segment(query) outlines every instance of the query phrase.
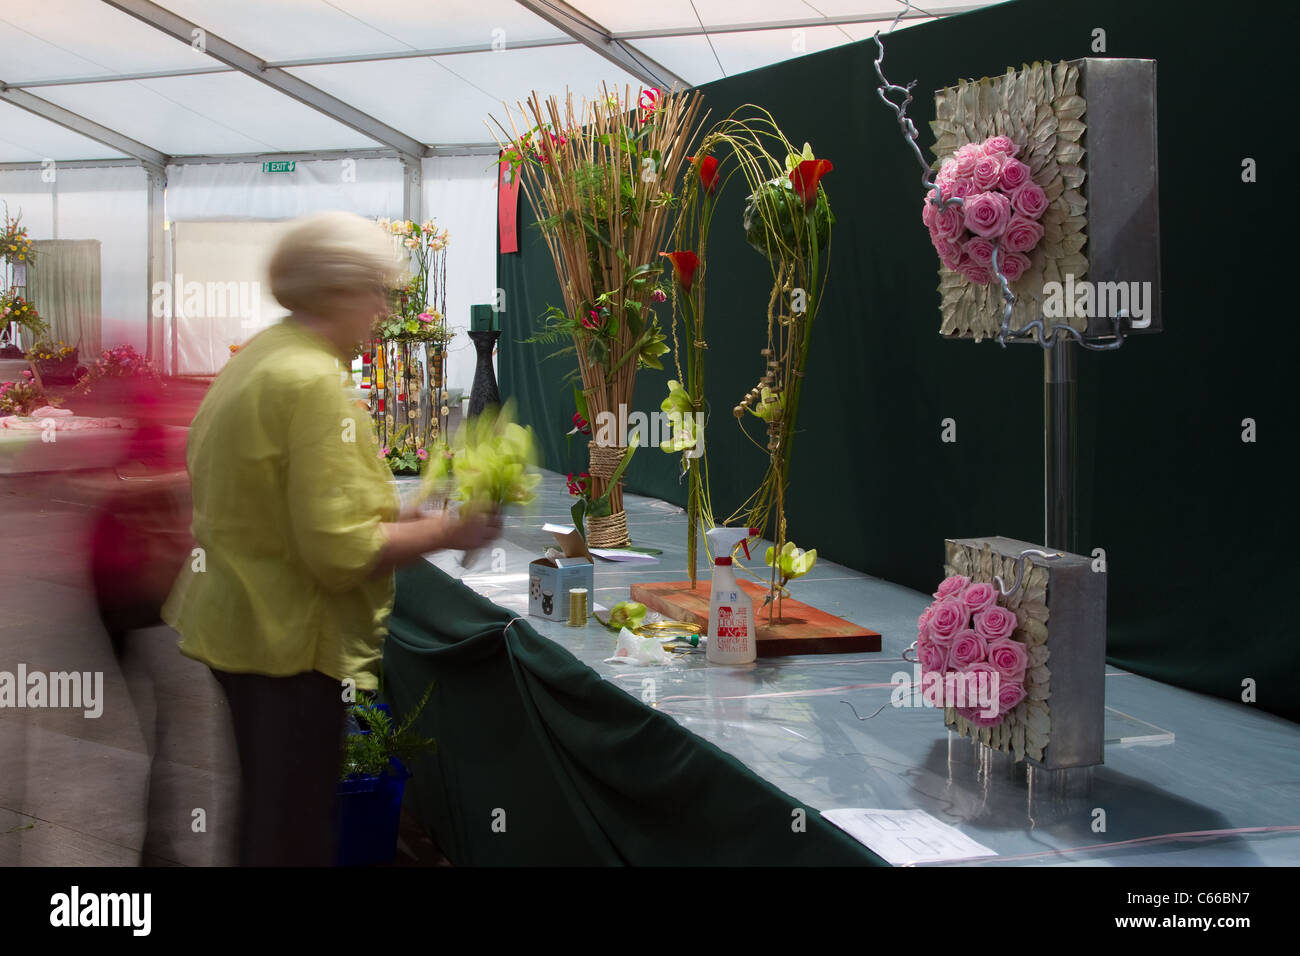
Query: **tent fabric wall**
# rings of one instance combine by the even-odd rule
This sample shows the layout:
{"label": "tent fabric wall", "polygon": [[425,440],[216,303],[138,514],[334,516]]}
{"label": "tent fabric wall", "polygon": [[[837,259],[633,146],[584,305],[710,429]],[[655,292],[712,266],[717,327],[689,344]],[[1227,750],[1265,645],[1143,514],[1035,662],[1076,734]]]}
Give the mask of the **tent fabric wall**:
{"label": "tent fabric wall", "polygon": [[38,240],[35,244],[35,262],[27,268],[28,300],[49,325],[48,338],[53,342],[62,342],[79,347],[79,360],[84,361],[100,354],[102,337],[101,244],[99,240]]}
{"label": "tent fabric wall", "polygon": [[272,250],[289,225],[285,221],[255,222],[172,222],[175,272],[168,301],[155,301],[155,310],[168,310],[177,333],[177,375],[213,375],[230,359],[229,346],[243,343],[287,314],[271,295],[266,268]]}
{"label": "tent fabric wall", "polygon": [[[1282,141],[1248,134],[1276,125],[1268,100],[1211,81],[1228,64],[1251,67],[1255,91],[1285,89],[1285,34],[1261,34],[1251,17],[1216,21],[1213,52],[1197,41],[1214,10],[1204,1],[1183,6],[1172,21],[1159,6],[1104,0],[1073,8],[1048,0],[1022,0],[901,31],[888,39],[887,75],[895,82],[918,81],[910,112],[928,148],[935,90],[963,77],[998,75],[1031,59],[1069,59],[1092,55],[1093,29],[1105,27],[1108,55],[1157,58],[1165,333],[1131,340],[1119,352],[1078,356],[1079,550],[1104,549],[1108,569],[1108,658],[1139,673],[1236,701],[1252,685],[1254,706],[1300,720],[1300,662],[1287,616],[1275,610],[1297,572],[1290,444],[1283,435],[1297,408],[1289,350],[1274,346],[1275,323],[1291,313],[1276,251],[1292,247],[1268,185],[1241,181],[1243,157],[1253,157],[1261,170],[1285,168]],[[748,101],[768,107],[793,143],[808,142],[836,167],[824,182],[836,215],[828,291],[812,342],[791,483],[789,530],[794,540],[850,567],[928,592],[942,575],[944,537],[997,534],[1033,541],[1043,537],[1042,355],[1036,346],[944,341],[938,334],[937,261],[919,217],[923,198],[914,158],[876,94],[875,45],[869,40],[705,85],[705,105],[716,120]],[[709,251],[708,451],[716,514],[725,515],[756,484],[765,462],[739,435],[730,410],[758,377],[768,283],[767,266],[742,241],[739,224],[743,198],[734,189],[720,197]],[[499,256],[498,274],[509,308],[501,358],[501,385],[540,433],[547,467],[566,472],[582,461],[563,439],[573,410],[565,359],[541,360],[555,348],[521,344],[547,305],[561,302],[551,263],[523,204],[520,254]],[[674,459],[646,450],[628,469],[628,487],[680,503],[685,499]],[[656,409],[669,375],[641,372],[635,408]],[[957,442],[940,440],[945,418],[955,419]],[[1206,135],[1224,117],[1231,117],[1231,135]],[[1256,441],[1242,441],[1247,418],[1257,425]]]}
{"label": "tent fabric wall", "polygon": [[[168,168],[167,217],[188,226],[220,220],[282,221],[336,208],[370,218],[400,218],[403,207],[403,169],[397,159],[341,159],[299,161],[292,173],[264,173],[260,163],[179,164]],[[447,262],[447,308],[449,325],[461,333],[451,346],[447,367],[448,385],[469,390],[475,365],[474,351],[466,335],[470,303],[492,301],[495,291],[495,172],[488,158],[476,157],[434,157],[422,161],[421,219],[432,218],[450,233]],[[194,371],[211,360],[223,365],[220,347],[209,356],[212,346],[204,341],[193,346],[204,355],[182,362],[181,372]],[[247,278],[242,268],[239,275],[218,273],[206,276],[214,281],[235,281]],[[180,352],[188,351],[183,340]],[[205,274],[213,270],[204,264]]]}
{"label": "tent fabric wall", "polygon": [[447,323],[459,334],[449,345],[446,371],[449,387],[463,388],[468,396],[476,364],[476,352],[468,336],[470,304],[494,302],[496,286],[495,253],[496,243],[496,168],[492,156],[432,157],[422,162],[422,217],[434,219],[439,227],[449,229],[450,241],[447,252]]}
{"label": "tent fabric wall", "polygon": [[326,210],[341,210],[372,218],[401,215],[403,196],[402,166],[396,159],[342,158],[325,160],[297,161],[292,172],[264,173],[260,162],[190,163],[172,165],[167,168],[167,218],[186,221],[233,219],[248,220],[292,219]]}
{"label": "tent fabric wall", "polygon": [[0,170],[0,195],[12,215],[21,210],[31,239],[95,239],[101,241],[102,314],[101,343],[106,347],[128,344],[142,351],[146,347],[148,307],[147,238],[148,204],[146,174],[142,168],[129,166],[87,167],[55,165],[42,169]]}

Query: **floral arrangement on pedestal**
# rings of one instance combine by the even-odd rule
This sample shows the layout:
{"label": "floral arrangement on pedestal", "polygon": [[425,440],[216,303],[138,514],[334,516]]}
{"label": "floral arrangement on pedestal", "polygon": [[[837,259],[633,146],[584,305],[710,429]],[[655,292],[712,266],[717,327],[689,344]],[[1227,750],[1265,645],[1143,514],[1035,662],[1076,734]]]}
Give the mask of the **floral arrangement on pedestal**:
{"label": "floral arrangement on pedestal", "polygon": [[450,232],[439,228],[431,218],[419,223],[412,220],[381,218],[377,222],[410,257],[410,278],[406,285],[391,293],[390,311],[376,326],[376,338],[362,350],[373,378],[365,384],[371,391],[371,409],[381,441],[391,449],[405,449],[399,455],[411,456],[438,440],[447,423],[448,411],[442,402],[446,349],[455,334],[446,324],[446,254]]}
{"label": "floral arrangement on pedestal", "polygon": [[592,500],[608,501],[609,514],[584,516],[586,536],[593,546],[616,547],[629,543],[618,470],[627,457],[627,436],[613,435],[599,426],[622,406],[630,407],[638,367],[661,368],[668,346],[651,303],[667,297],[659,283],[662,267],[658,255],[677,196],[673,191],[697,128],[700,106],[699,93],[664,93],[655,89],[625,90],[621,96],[606,89],[595,100],[576,103],[572,94],[544,101],[535,93],[500,123],[503,177],[521,182],[553,259],[564,298],[563,307],[551,307],[533,341],[564,346],[555,355],[572,353],[576,357],[583,399],[580,414],[598,427],[589,445]]}
{"label": "floral arrangement on pedestal", "polygon": [[109,349],[103,350],[99,358],[89,365],[87,372],[76,384],[74,391],[84,394],[108,381],[130,378],[145,378],[155,380],[161,387],[162,381],[161,375],[154,364],[139,353],[130,345],[124,345]]}
{"label": "floral arrangement on pedestal", "polygon": [[[1038,62],[998,77],[958,83],[935,94],[935,194],[927,197],[923,219],[940,256],[941,334],[979,339],[995,336],[1001,321],[1003,296],[992,269],[992,248],[997,245],[999,262],[1016,298],[1010,326],[1020,328],[1043,314],[1044,286],[1073,274],[1076,281],[1088,274],[1086,200],[1082,192],[1086,174],[1083,166],[1086,100],[1079,94],[1079,69],[1076,64]],[[1072,328],[1085,329],[1086,317],[1067,318]]]}
{"label": "floral arrangement on pedestal", "polygon": [[15,322],[37,335],[44,335],[48,330],[48,325],[41,317],[36,309],[22,296],[12,289],[0,293],[0,325],[6,326]]}
{"label": "floral arrangement on pedestal", "polygon": [[23,370],[20,380],[0,382],[0,415],[8,415],[29,416],[36,410],[49,405],[57,406],[61,404],[61,399],[49,399],[46,394],[42,385],[35,377],[31,370]]}
{"label": "floral arrangement on pedestal", "polygon": [[53,343],[41,338],[27,352],[25,357],[37,369],[42,379],[74,381],[78,359],[78,350],[76,346],[67,344],[61,341]]}
{"label": "floral arrangement on pedestal", "polygon": [[429,459],[429,451],[417,443],[415,437],[411,435],[408,426],[403,425],[394,434],[390,444],[380,448],[379,456],[388,466],[394,475],[419,475],[425,464]]}
{"label": "floral arrangement on pedestal", "polygon": [[[947,724],[963,735],[978,739],[991,748],[1040,760],[1050,738],[1050,682],[1046,594],[1048,571],[1041,567],[1025,567],[1023,585],[1008,596],[992,581],[1016,579],[1015,560],[950,542],[947,576],[933,593],[934,600],[919,617],[916,653],[921,669],[923,699],[936,687],[955,687],[958,680],[966,683],[965,704],[957,705],[950,699],[942,699]],[[996,689],[996,713],[991,714],[970,699],[976,682]]]}
{"label": "floral arrangement on pedestal", "polygon": [[0,261],[3,265],[0,275],[0,342],[8,342],[8,328],[11,323],[17,323],[39,337],[46,334],[48,327],[37,311],[17,290],[26,286],[26,268],[35,262],[34,244],[28,235],[27,228],[21,224],[21,211],[11,218],[6,202],[3,207],[3,226],[0,232]]}
{"label": "floral arrangement on pedestal", "polygon": [[446,263],[445,253],[450,239],[448,230],[438,228],[432,219],[417,223],[412,220],[396,220],[380,219],[379,224],[393,236],[394,240],[411,254],[412,274],[407,286],[393,292],[391,313],[379,326],[380,335],[386,340],[429,342],[443,348],[453,336],[445,327]]}
{"label": "floral arrangement on pedestal", "polygon": [[[774,542],[774,554],[789,557],[785,505],[800,400],[812,329],[821,305],[829,263],[829,246],[834,219],[822,182],[834,164],[815,155],[809,143],[798,149],[788,140],[767,111],[746,105],[707,131],[691,161],[694,175],[689,176],[674,237],[675,251],[667,252],[676,273],[672,354],[678,373],[664,409],[704,416],[704,364],[706,355],[705,300],[709,236],[718,193],[738,173],[749,190],[741,224],[748,244],[767,259],[772,278],[766,318],[766,344],[760,351],[763,368],[752,389],[734,406],[733,413],[748,436],[746,421],[759,421],[765,435],[749,438],[768,454],[768,467],[755,493],[721,524],[762,528]],[[708,488],[706,455],[694,449],[699,437],[684,425],[666,451],[682,453],[682,469],[687,479],[688,571],[692,585],[696,580],[698,527],[716,525]],[[774,620],[789,580],[778,559],[772,565],[765,602],[770,622]],[[680,345],[675,320],[680,310],[685,346]]]}

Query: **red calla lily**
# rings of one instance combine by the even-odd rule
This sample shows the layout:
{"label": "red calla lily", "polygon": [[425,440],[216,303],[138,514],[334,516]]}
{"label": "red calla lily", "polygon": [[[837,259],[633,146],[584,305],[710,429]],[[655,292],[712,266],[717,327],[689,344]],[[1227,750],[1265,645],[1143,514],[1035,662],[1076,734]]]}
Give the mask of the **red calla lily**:
{"label": "red calla lily", "polygon": [[820,179],[834,168],[830,160],[818,159],[801,161],[789,174],[790,181],[803,201],[806,208],[810,208],[816,201]]}
{"label": "red calla lily", "polygon": [[[709,196],[715,195],[719,182],[719,175],[718,170],[719,162],[714,156],[707,156],[702,159],[699,165],[698,173],[701,185]],[[695,163],[695,157],[687,157],[688,162]]]}
{"label": "red calla lily", "polygon": [[685,291],[689,292],[691,288],[695,274],[700,264],[700,258],[692,251],[677,251],[675,252],[661,252],[660,255],[669,258],[673,265],[677,279]]}

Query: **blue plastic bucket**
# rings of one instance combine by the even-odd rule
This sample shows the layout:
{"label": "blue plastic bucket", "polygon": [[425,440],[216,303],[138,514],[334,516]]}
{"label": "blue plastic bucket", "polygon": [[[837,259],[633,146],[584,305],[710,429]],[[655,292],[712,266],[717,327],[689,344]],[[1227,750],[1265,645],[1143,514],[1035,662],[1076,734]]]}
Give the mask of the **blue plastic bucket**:
{"label": "blue plastic bucket", "polygon": [[399,760],[390,758],[391,772],[381,775],[350,778],[338,784],[337,831],[338,838],[336,860],[338,866],[357,866],[389,863],[395,857],[405,782],[412,775]]}

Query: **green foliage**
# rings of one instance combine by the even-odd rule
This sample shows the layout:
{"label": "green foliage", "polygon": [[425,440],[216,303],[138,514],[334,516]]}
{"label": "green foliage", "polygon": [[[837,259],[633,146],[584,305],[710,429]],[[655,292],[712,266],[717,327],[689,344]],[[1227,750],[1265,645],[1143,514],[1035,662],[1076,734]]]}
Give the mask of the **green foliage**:
{"label": "green foliage", "polygon": [[391,770],[390,759],[394,757],[406,764],[421,754],[436,752],[436,742],[413,731],[413,727],[432,694],[435,685],[431,682],[421,699],[407,716],[395,727],[391,716],[370,703],[356,703],[349,710],[367,728],[368,733],[347,735],[340,780],[346,780],[351,778],[386,774]]}

